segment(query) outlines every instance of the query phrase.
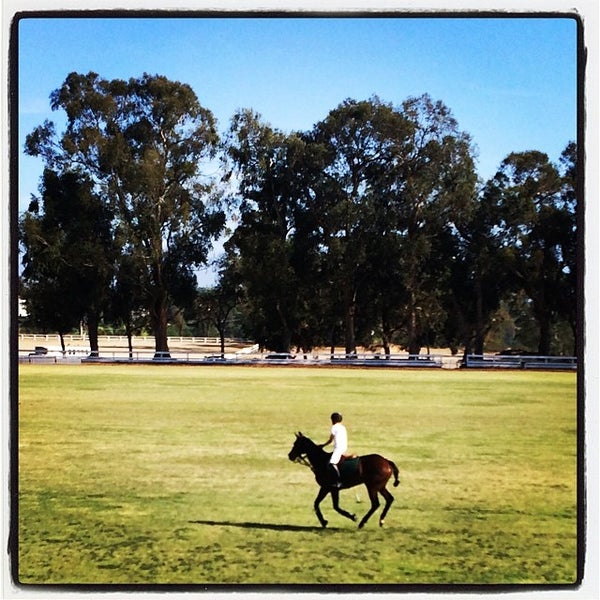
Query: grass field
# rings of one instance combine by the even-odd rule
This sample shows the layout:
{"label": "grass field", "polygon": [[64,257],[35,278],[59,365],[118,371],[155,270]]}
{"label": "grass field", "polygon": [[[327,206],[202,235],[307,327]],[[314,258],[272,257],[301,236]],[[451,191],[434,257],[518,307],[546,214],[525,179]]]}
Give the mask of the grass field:
{"label": "grass field", "polygon": [[[577,575],[577,462],[576,375],[571,373],[369,370],[274,368],[134,366],[23,366],[19,367],[19,474],[18,567],[20,583],[89,584],[573,584]],[[317,490],[311,471],[286,459],[298,430],[321,443],[328,438],[329,415],[334,409],[343,413],[353,453],[378,452],[394,460],[400,468],[401,486],[390,488],[396,499],[382,529],[375,514],[363,530],[333,511],[329,497],[321,505],[330,527],[321,529],[311,507]],[[341,506],[361,516],[368,507],[364,486],[341,492]]]}

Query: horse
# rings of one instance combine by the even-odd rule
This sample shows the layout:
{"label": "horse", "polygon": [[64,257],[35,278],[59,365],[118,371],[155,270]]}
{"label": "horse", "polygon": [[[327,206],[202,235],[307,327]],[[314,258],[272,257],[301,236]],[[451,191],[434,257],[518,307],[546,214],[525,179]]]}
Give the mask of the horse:
{"label": "horse", "polygon": [[[399,471],[394,462],[376,453],[357,457],[357,468],[350,473],[345,473],[344,461],[340,461],[341,489],[346,489],[365,483],[371,503],[371,507],[357,526],[362,529],[370,517],[380,507],[379,494],[385,498],[385,505],[379,520],[379,525],[383,527],[385,518],[394,499],[391,493],[385,487],[392,474],[394,475],[394,487],[399,485]],[[314,503],[314,509],[322,527],[326,527],[328,522],[323,516],[319,506],[322,500],[331,492],[333,507],[338,513],[355,522],[357,517],[339,507],[339,489],[332,486],[331,476],[328,472],[328,466],[331,455],[299,431],[293,446],[288,455],[289,461],[307,463],[314,473],[316,481],[320,488]]]}

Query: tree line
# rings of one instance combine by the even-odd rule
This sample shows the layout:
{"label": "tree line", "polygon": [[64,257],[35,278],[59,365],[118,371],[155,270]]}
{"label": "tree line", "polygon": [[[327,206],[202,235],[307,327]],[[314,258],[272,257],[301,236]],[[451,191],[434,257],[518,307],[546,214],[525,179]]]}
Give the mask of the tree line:
{"label": "tree line", "polygon": [[[131,338],[140,315],[149,321],[157,352],[168,352],[167,331],[175,307],[190,320],[209,320],[223,340],[235,314],[238,330],[273,351],[343,345],[350,356],[361,346],[381,347],[386,355],[395,344],[415,355],[431,344],[481,355],[487,336],[502,311],[527,318],[534,324],[537,354],[556,353],[556,333],[568,331],[576,353],[577,146],[570,141],[555,165],[546,154],[535,150],[508,154],[490,181],[480,181],[475,168],[476,149],[470,136],[461,130],[448,107],[426,95],[409,98],[397,106],[375,97],[363,101],[346,99],[308,131],[280,132],[251,109],[238,110],[221,136],[214,117],[188,85],[148,74],[127,80],[106,80],[94,73],[71,73],[50,96],[51,108],[67,114],[64,132],[47,120],[26,136],[26,153],[43,158],[45,167],[38,193],[18,222],[23,266],[20,292],[33,325],[65,334],[85,319],[92,352],[98,353],[98,330],[100,323],[120,324]],[[199,289],[196,276],[218,238],[226,239],[215,286]]]}

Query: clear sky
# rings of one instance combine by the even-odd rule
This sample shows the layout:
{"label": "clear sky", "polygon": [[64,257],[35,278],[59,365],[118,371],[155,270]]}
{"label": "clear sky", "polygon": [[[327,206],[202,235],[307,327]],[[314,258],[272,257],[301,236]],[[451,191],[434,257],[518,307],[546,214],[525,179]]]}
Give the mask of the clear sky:
{"label": "clear sky", "polygon": [[[19,142],[21,150],[27,133],[47,118],[62,123],[62,115],[49,109],[49,93],[60,86],[69,72],[95,72],[106,79],[138,77],[144,73],[157,74],[192,85],[202,105],[211,110],[218,120],[220,131],[224,131],[236,109],[253,107],[274,127],[286,131],[309,129],[346,98],[360,100],[375,96],[398,105],[408,97],[427,93],[448,106],[463,131],[469,132],[478,150],[477,172],[484,180],[492,176],[507,153],[534,149],[546,152],[554,162],[577,132],[577,22],[567,17],[555,18],[415,18],[399,17],[377,18],[60,18],[23,18],[19,23],[18,53],[19,67]],[[38,159],[20,156],[19,207],[26,209],[31,193],[36,193],[42,168]]]}

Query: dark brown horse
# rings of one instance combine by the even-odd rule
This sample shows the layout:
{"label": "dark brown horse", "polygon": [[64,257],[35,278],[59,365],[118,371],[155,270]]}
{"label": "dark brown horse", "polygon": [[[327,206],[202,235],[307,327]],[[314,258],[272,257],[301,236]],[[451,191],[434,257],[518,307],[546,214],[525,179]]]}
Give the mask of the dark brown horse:
{"label": "dark brown horse", "polygon": [[[356,468],[346,469],[343,462],[340,466],[342,489],[351,488],[364,482],[371,502],[371,507],[359,523],[359,528],[363,527],[372,514],[377,510],[380,505],[378,494],[383,496],[386,503],[379,520],[379,525],[383,526],[385,517],[394,499],[391,493],[386,489],[386,485],[392,474],[394,475],[394,487],[399,484],[399,472],[397,466],[391,461],[377,454],[372,454],[358,457]],[[336,511],[347,518],[356,521],[356,515],[343,510],[339,505],[339,489],[332,486],[328,465],[332,453],[325,452],[320,446],[299,432],[296,436],[296,440],[288,455],[289,461],[308,462],[313,471],[320,489],[314,503],[314,509],[322,526],[326,527],[328,523],[324,518],[319,507],[322,500],[331,492],[333,506]]]}

